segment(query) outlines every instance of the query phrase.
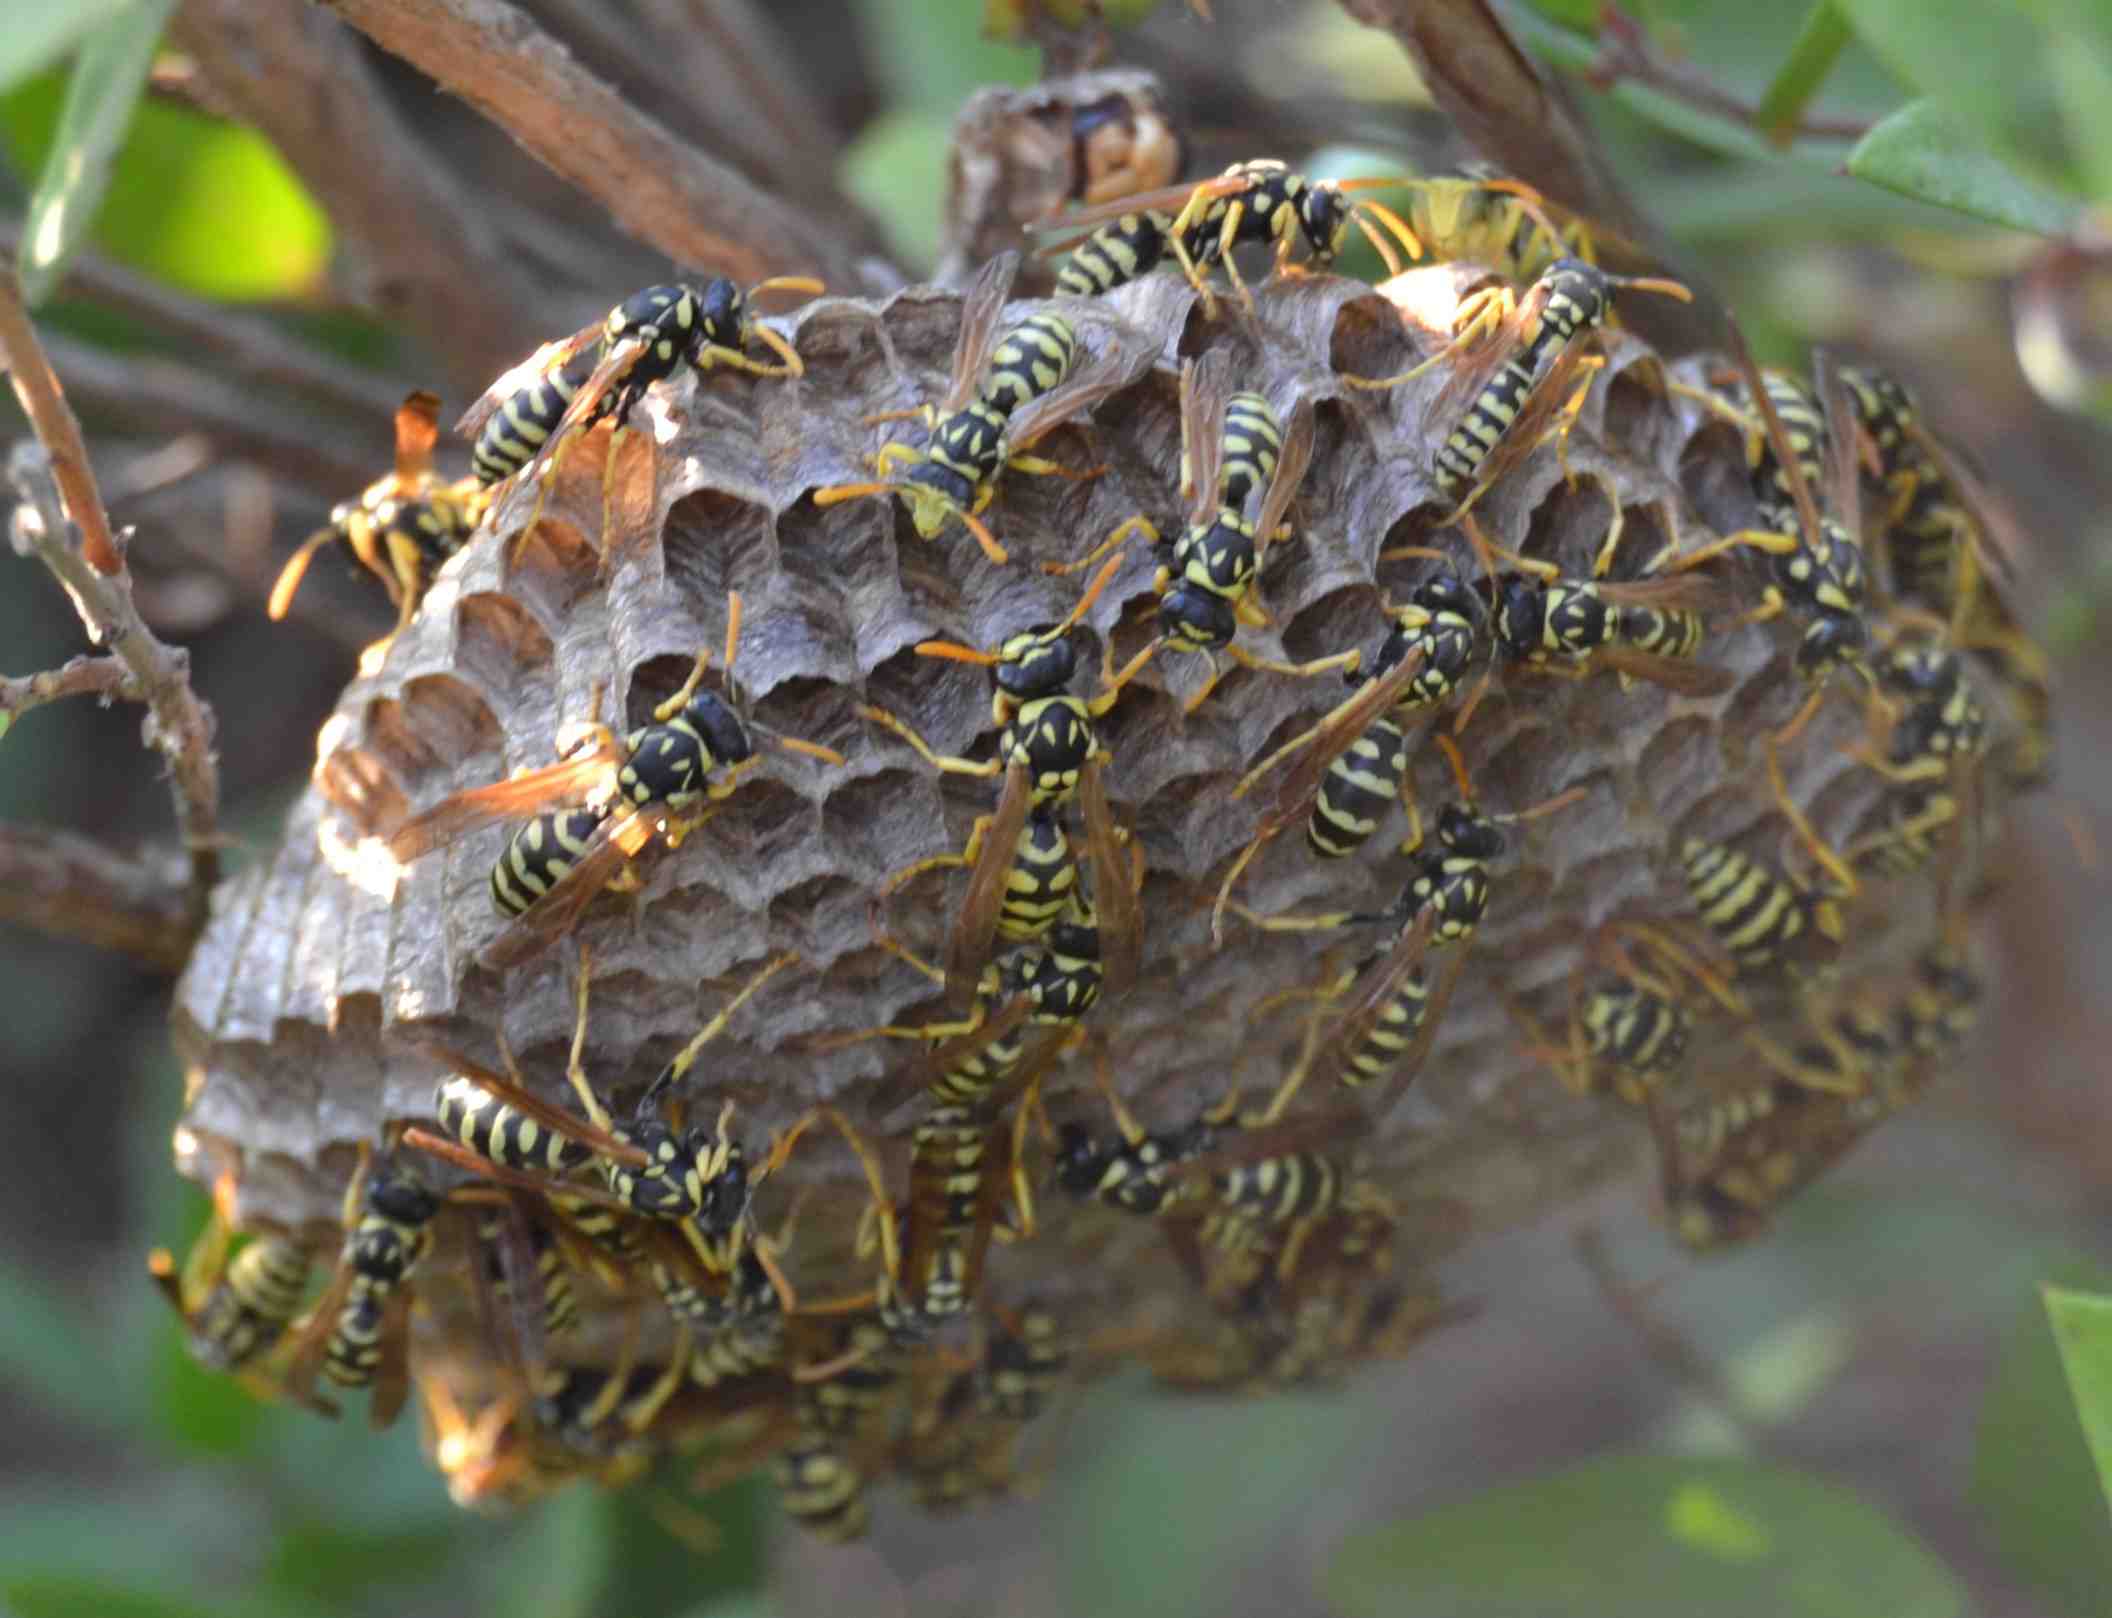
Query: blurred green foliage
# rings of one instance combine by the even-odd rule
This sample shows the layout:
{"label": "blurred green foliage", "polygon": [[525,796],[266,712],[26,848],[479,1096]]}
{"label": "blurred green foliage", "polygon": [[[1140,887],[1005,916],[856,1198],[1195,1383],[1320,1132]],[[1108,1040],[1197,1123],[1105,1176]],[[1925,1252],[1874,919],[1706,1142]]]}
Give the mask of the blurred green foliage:
{"label": "blurred green foliage", "polygon": [[[1922,1286],[1903,1307],[1933,1333],[2016,1322],[1981,1411],[1970,1484],[1986,1542],[2009,1570],[2077,1618],[2099,1611],[2112,1574],[2101,1479],[2112,1460],[2112,1303],[2055,1292],[2042,1310],[2029,1288],[2043,1274],[2102,1287],[2102,1272],[2053,1263],[2032,1237],[1961,1203],[1906,1205],[1818,1195],[1800,1204],[1769,1251],[1696,1277],[1685,1302],[1737,1408],[1690,1400],[1654,1447],[1527,1478],[1354,1537],[1334,1557],[1327,1593],[1345,1614],[1559,1611],[1576,1618],[1680,1614],[1934,1618],[1964,1610],[1960,1583],[1902,1523],[1841,1485],[1751,1455],[1752,1439],[1821,1399],[1847,1359],[1856,1310],[1878,1286]],[[164,1065],[136,1128],[134,1224],[121,1280],[79,1287],[0,1261],[0,1382],[36,1393],[18,1415],[53,1462],[0,1483],[0,1608],[30,1618],[501,1611],[529,1618],[764,1612],[767,1494],[748,1484],[703,1503],[722,1545],[704,1556],[654,1520],[648,1488],[620,1501],[577,1490],[504,1524],[455,1512],[409,1429],[376,1440],[355,1408],[335,1427],[268,1404],[199,1369],[136,1269],[136,1254],[199,1228],[206,1204],[167,1171],[167,1133],[179,1085]],[[1795,245],[1800,234],[1881,235],[1906,223],[2058,232],[2112,192],[2112,8],[2085,0],[1830,0],[1805,8],[1731,0],[1660,0],[1632,7],[1666,57],[1687,60],[1756,111],[1758,128],[1628,80],[1600,103],[1623,170],[1678,236],[1720,248]],[[43,276],[82,240],[177,287],[219,298],[296,299],[320,283],[332,248],[327,218],[257,136],[142,93],[160,0],[31,5],[0,32],[0,141],[19,176],[38,175],[28,235],[56,216]],[[1133,1391],[1096,1399],[1077,1419],[1088,1464],[1050,1503],[1042,1531],[1070,1551],[1061,1609],[1107,1615],[1208,1611],[1217,1571],[1330,1484],[1362,1418],[1348,1398],[1139,1408]],[[962,97],[979,85],[1032,79],[1034,52],[980,39],[980,0],[863,0],[857,16],[886,104],[842,158],[846,181],[918,265],[935,255],[948,130]],[[1510,0],[1500,8],[1545,61],[1575,71],[1598,58],[1599,0]],[[1324,0],[1300,14],[1337,45],[1314,59],[1385,58],[1358,87],[1391,85],[1399,68]],[[1772,144],[1761,128],[1817,112],[1871,123],[1861,139]],[[33,1046],[43,979],[25,962],[12,1038]],[[1325,172],[1391,167],[1401,152],[1327,156]],[[1909,202],[1838,180],[1838,165]]]}

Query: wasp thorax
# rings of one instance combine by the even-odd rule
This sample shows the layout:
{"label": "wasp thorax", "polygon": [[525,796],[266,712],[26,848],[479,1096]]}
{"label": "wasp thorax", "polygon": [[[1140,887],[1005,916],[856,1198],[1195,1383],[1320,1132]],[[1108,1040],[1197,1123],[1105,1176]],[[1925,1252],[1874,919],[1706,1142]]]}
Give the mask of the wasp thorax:
{"label": "wasp thorax", "polygon": [[1069,636],[1053,637],[1054,624],[1043,624],[1010,638],[1000,647],[994,673],[995,683],[1004,694],[1021,700],[1050,695],[1066,685],[1075,671],[1076,653]]}

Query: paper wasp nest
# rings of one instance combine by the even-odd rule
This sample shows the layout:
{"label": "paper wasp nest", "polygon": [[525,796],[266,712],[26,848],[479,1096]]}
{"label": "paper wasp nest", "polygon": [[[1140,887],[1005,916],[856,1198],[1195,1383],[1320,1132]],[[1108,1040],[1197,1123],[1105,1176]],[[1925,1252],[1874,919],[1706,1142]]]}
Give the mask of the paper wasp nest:
{"label": "paper wasp nest", "polygon": [[[773,754],[680,850],[648,849],[638,894],[597,899],[579,933],[594,953],[587,1071],[621,1107],[770,955],[802,956],[739,1014],[691,1075],[688,1109],[707,1120],[729,1096],[751,1141],[833,1101],[880,1142],[899,1198],[907,1150],[871,1102],[924,1048],[892,1039],[818,1052],[815,1036],[945,1015],[933,986],[874,944],[875,893],[892,870],[960,846],[997,783],[936,774],[853,711],[862,702],[894,710],[945,752],[989,755],[988,675],[910,651],[931,636],[985,646],[1069,609],[1085,576],[1046,578],[1036,564],[1077,557],[1136,512],[1178,528],[1180,358],[1223,345],[1243,386],[1318,410],[1315,462],[1292,511],[1298,535],[1266,552],[1260,587],[1275,627],[1240,637],[1262,655],[1302,660],[1382,640],[1381,592],[1401,602],[1432,563],[1375,560],[1385,546],[1438,545],[1468,577],[1475,564],[1429,479],[1434,444],[1421,419],[1444,371],[1385,394],[1346,390],[1337,373],[1391,374],[1428,352],[1387,298],[1341,277],[1281,278],[1259,293],[1259,322],[1204,321],[1179,276],[1156,274],[1104,300],[1061,304],[1094,360],[1116,354],[1126,385],[1036,450],[1093,478],[1006,474],[988,518],[1014,562],[994,567],[959,526],[927,543],[892,498],[815,509],[811,490],[868,476],[864,459],[892,435],[922,443],[921,425],[861,420],[941,395],[959,321],[956,296],[917,288],[880,304],[828,297],[776,323],[805,358],[801,381],[715,374],[654,389],[616,463],[616,543],[602,552],[602,429],[567,458],[537,532],[522,536],[534,491],[512,491],[375,671],[346,690],[277,854],[226,885],[178,997],[196,1174],[236,1173],[244,1224],[284,1228],[333,1222],[352,1148],[395,1119],[429,1120],[438,1064],[407,1041],[433,1037],[489,1061],[502,1026],[533,1085],[560,1102],[573,1005],[570,943],[501,978],[476,962],[499,926],[486,883],[508,830],[496,827],[399,872],[369,837],[449,793],[550,761],[557,732],[605,687],[616,724],[641,722],[705,647],[719,647],[730,589],[746,603],[737,677],[759,723],[842,750],[846,768]],[[1804,697],[1789,661],[1801,620],[1743,626],[1719,612],[1702,656],[1737,676],[1729,694],[1700,702],[1597,671],[1579,680],[1503,671],[1461,740],[1481,805],[1503,813],[1582,786],[1582,802],[1509,831],[1486,917],[1430,1059],[1402,1105],[1341,1149],[1398,1201],[1400,1271],[1412,1279],[1466,1239],[1531,1219],[1622,1171],[1648,1196],[1640,1113],[1560,1089],[1504,1009],[1507,994],[1559,1031],[1588,931],[1612,915],[1692,917],[1676,851],[1698,835],[1808,870],[1766,788],[1761,741]],[[1164,654],[1102,722],[1113,803],[1144,849],[1144,968],[1135,989],[1088,1020],[1130,1105],[1152,1126],[1183,1123],[1239,1085],[1261,1102],[1298,1048],[1311,1001],[1249,1020],[1257,1001],[1353,965],[1372,940],[1338,933],[1264,935],[1234,921],[1214,954],[1207,917],[1218,880],[1268,808],[1276,782],[1235,803],[1241,773],[1344,696],[1344,685],[1232,668],[1197,714],[1180,713],[1196,664]],[[1753,522],[1741,437],[1665,387],[1671,370],[1617,330],[1562,464],[1543,447],[1476,508],[1497,542],[1586,575],[1617,496],[1627,525],[1615,576],[1631,576],[1676,533],[1690,544]],[[1055,1193],[1037,1143],[1038,1237],[991,1251],[988,1293],[1063,1305],[1086,1332],[1144,1319],[1203,1328],[1208,1308],[1164,1257],[1155,1227]],[[1396,810],[1358,858],[1318,862],[1293,827],[1254,862],[1239,897],[1260,913],[1377,908],[1399,892],[1406,819]],[[840,1295],[870,1284],[873,1261],[850,1251],[865,1186],[835,1136],[816,1130],[766,1197],[819,1183],[784,1262],[805,1295]],[[1865,719],[1844,675],[1787,758],[1793,792],[1824,834],[1847,841],[1883,785],[1843,754]],[[1896,977],[1938,928],[1932,881],[1867,881],[1849,913],[1845,984]],[[1151,553],[1140,545],[1087,617],[1081,690],[1107,636],[1125,658],[1152,632]],[[892,898],[886,921],[915,950],[936,959],[965,877],[929,873]],[[1752,1075],[1751,1056],[1719,1020],[1698,1019],[1682,1086],[1692,1096]],[[1451,725],[1456,701],[1410,729],[1415,793],[1427,813],[1458,795],[1429,728]],[[1050,1111],[1108,1128],[1083,1052],[1051,1076]],[[434,1333],[461,1278],[439,1261],[419,1282]],[[1761,990],[1757,1015],[1786,1044],[1800,1029],[1786,990]],[[1749,606],[1764,588],[1763,559],[1734,555],[1718,571]],[[1415,274],[1446,299],[1472,278],[1453,267]],[[1996,747],[2010,712],[1989,700]]]}

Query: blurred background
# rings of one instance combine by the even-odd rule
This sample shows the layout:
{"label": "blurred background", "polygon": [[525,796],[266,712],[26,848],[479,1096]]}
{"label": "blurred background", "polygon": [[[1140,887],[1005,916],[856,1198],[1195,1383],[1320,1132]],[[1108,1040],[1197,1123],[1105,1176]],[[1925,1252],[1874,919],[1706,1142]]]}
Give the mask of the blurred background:
{"label": "blurred background", "polygon": [[[594,1613],[1737,1613],[2095,1615],[2112,1609],[2112,1534],[2037,1291],[2048,1280],[2112,1290],[2112,934],[2097,846],[2107,837],[2109,496],[2103,376],[2112,288],[2089,207],[2112,187],[2112,26],[2082,0],[1754,6],[1731,0],[1657,0],[1614,18],[1586,0],[1495,9],[1574,95],[1622,187],[1669,244],[1671,269],[1730,300],[1768,361],[1796,364],[1814,341],[1894,370],[2013,506],[2029,546],[2022,603],[2061,675],[2056,786],[2012,816],[1988,929],[1999,988],[1964,1071],[1795,1204],[1772,1239],[1722,1260],[1690,1261],[1656,1228],[1648,1168],[1535,1230],[1476,1244],[1443,1278],[1479,1315],[1338,1394],[1179,1401],[1115,1381],[1040,1425],[1032,1497],[963,1518],[927,1519],[884,1491],[872,1541],[845,1551],[806,1545],[781,1528],[760,1484],[694,1499],[675,1476],[613,1499],[577,1491],[508,1521],[457,1513],[406,1423],[385,1438],[260,1404],[195,1368],[142,1270],[148,1247],[185,1244],[206,1212],[167,1161],[181,1085],[165,1029],[171,979],[83,946],[0,927],[1,1128],[12,1149],[0,1196],[0,1610],[15,1614]],[[142,39],[169,25],[135,116],[110,133],[110,186],[82,253],[41,316],[118,522],[136,522],[140,604],[217,712],[231,866],[266,852],[313,759],[314,729],[390,610],[340,550],[320,559],[291,624],[268,625],[261,603],[282,556],[387,462],[389,411],[408,386],[444,381],[451,406],[492,372],[442,303],[499,296],[486,265],[518,276],[514,358],[672,267],[533,164],[471,110],[323,13],[283,0],[246,6],[97,3]],[[650,47],[680,28],[724,71],[736,40],[792,70],[809,170],[797,207],[851,198],[843,229],[916,274],[937,259],[951,121],[973,88],[1036,78],[1037,50],[983,38],[983,0],[877,0],[738,3],[554,0],[523,9],[669,128],[777,183],[715,123],[687,63]],[[1395,43],[1326,1],[1216,0],[1214,25],[1177,3],[1114,35],[1115,60],[1156,71],[1202,175],[1249,155],[1426,172],[1470,158]],[[314,152],[275,151],[269,97],[325,96],[297,74],[235,106],[202,70],[244,30],[264,59],[370,82],[394,127],[489,202],[478,218],[404,220],[405,236],[461,237],[454,277],[389,260],[356,192],[390,163],[352,140],[335,178]],[[169,800],[133,709],[73,701],[27,715],[0,742],[0,822],[74,830],[127,850],[167,844]],[[74,126],[64,32],[33,25],[0,58],[0,202],[16,242],[48,156]],[[82,649],[78,624],[48,577],[23,564],[0,593],[0,674],[52,668]],[[1790,148],[1771,146],[1752,115],[1800,62],[1827,69]]]}

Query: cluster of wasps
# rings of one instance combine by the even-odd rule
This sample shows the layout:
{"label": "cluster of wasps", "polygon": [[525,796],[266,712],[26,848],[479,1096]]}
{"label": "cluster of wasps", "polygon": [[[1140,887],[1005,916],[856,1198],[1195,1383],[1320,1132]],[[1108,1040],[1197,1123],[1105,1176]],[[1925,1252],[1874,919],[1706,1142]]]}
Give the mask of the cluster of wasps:
{"label": "cluster of wasps", "polygon": [[[1397,1205],[1341,1144],[1382,1120],[1422,1070],[1493,896],[1512,825],[1561,812],[1583,789],[1498,813],[1480,804],[1458,744],[1494,671],[1644,681],[1705,701],[1732,684],[1705,656],[1741,558],[1768,569],[1758,617],[1801,624],[1794,665],[1813,695],[1767,744],[1768,785],[1815,875],[1699,838],[1677,850],[1693,915],[1611,920],[1594,935],[1559,1035],[1510,1002],[1525,1038],[1570,1089],[1638,1106],[1655,1134],[1674,1229],[1696,1248],[1739,1239],[1925,1083],[1970,1026],[1979,991],[1957,898],[1909,978],[1843,997],[1824,971],[1862,880],[1916,874],[1976,831],[1976,773],[1991,761],[2020,786],[2044,777],[2049,703],[2043,662],[2002,605],[1995,520],[1972,482],[1887,379],[1822,364],[1817,388],[1756,368],[1732,329],[1735,367],[1683,392],[1746,439],[1757,523],[1704,545],[1674,544],[1622,578],[1618,520],[1584,578],[1494,545],[1473,521],[1475,503],[1543,444],[1568,445],[1618,295],[1686,289],[1597,269],[1591,231],[1500,177],[1416,183],[1405,215],[1355,194],[1382,181],[1317,182],[1261,159],[1199,184],[1123,196],[1072,215],[1056,299],[1005,325],[1017,256],[991,260],[966,291],[948,387],[873,457],[874,478],[814,490],[815,505],[897,499],[926,539],[958,522],[994,566],[1012,559],[989,519],[1004,472],[1076,475],[1032,450],[1118,389],[1113,361],[1086,362],[1066,309],[1169,266],[1194,286],[1205,322],[1225,316],[1212,273],[1253,313],[1237,250],[1266,247],[1279,274],[1328,270],[1356,226],[1386,259],[1474,258],[1500,275],[1413,370],[1344,383],[1375,392],[1448,368],[1430,407],[1430,485],[1470,549],[1387,553],[1431,564],[1387,615],[1385,641],[1292,664],[1256,656],[1239,631],[1265,622],[1258,582],[1316,450],[1310,401],[1284,414],[1212,347],[1180,368],[1181,528],[1168,536],[1141,513],[1050,575],[1094,574],[1068,612],[982,647],[927,640],[916,653],[990,671],[992,754],[945,755],[892,711],[863,707],[874,742],[904,745],[930,770],[996,783],[964,847],[889,875],[881,900],[936,870],[968,873],[937,964],[874,923],[888,957],[944,995],[942,1017],[835,1037],[908,1039],[928,1049],[874,1098],[876,1117],[913,1104],[906,1195],[843,1106],[819,1107],[763,1145],[688,1117],[706,1049],[793,957],[771,959],[621,1111],[585,1070],[591,960],[580,946],[567,1108],[542,1099],[501,1041],[497,1064],[440,1046],[431,1126],[398,1120],[352,1175],[339,1262],[312,1303],[305,1246],[264,1235],[233,1251],[224,1204],[181,1270],[163,1253],[154,1265],[208,1361],[316,1410],[334,1408],[316,1386],[369,1387],[378,1423],[422,1387],[430,1436],[460,1500],[523,1500],[578,1477],[621,1483],[672,1444],[746,1416],[732,1468],[771,1458],[790,1514],[829,1539],[864,1530],[872,1475],[893,1469],[934,1507],[1007,1486],[1014,1444],[1092,1347],[1049,1301],[996,1302],[983,1276],[993,1243],[1033,1236],[1035,1142],[1067,1197],[1151,1226],[1210,1308],[1206,1332],[1156,1341],[1145,1356],[1167,1384],[1216,1390],[1304,1384],[1404,1347],[1457,1312],[1396,1275]],[[1190,1119],[1154,1129],[1130,1113],[1089,1015],[1130,988],[1144,960],[1143,855],[1109,802],[1103,720],[1161,653],[1199,656],[1210,670],[1187,711],[1208,700],[1223,657],[1261,674],[1346,680],[1348,697],[1239,783],[1242,798],[1286,764],[1274,801],[1221,880],[1213,923],[1363,939],[1362,963],[1257,1006],[1312,1001],[1295,1057],[1259,1108],[1233,1090]],[[545,491],[560,456],[598,423],[621,432],[650,387],[688,369],[798,379],[798,351],[751,312],[756,294],[822,290],[790,279],[650,288],[503,376],[468,415],[473,478],[447,486],[431,470],[438,402],[416,394],[398,415],[396,468],[299,550],[272,602],[279,613],[320,544],[342,538],[411,616],[424,585],[508,486]],[[484,960],[509,969],[568,934],[654,839],[675,848],[739,787],[763,742],[832,767],[833,748],[764,732],[738,712],[739,596],[728,598],[722,695],[704,688],[708,653],[644,724],[619,734],[595,714],[550,767],[448,796],[386,834],[404,864],[500,822],[517,822],[490,879],[503,927]],[[757,1199],[813,1132],[839,1136],[867,1182],[857,1247],[873,1283],[851,1298],[803,1299],[790,1274],[798,1200],[768,1229]],[[1259,915],[1234,898],[1244,872],[1288,829],[1320,860],[1357,856],[1396,801],[1411,819],[1400,897],[1369,911]],[[474,1410],[439,1369],[413,1377],[405,1349],[412,1279],[451,1222],[508,1375]],[[1876,823],[1830,845],[1789,794],[1779,757],[1844,679],[1870,710],[1863,764],[1887,783]],[[1094,696],[1076,694],[1078,624],[1141,540],[1155,551],[1156,634],[1123,665],[1104,649]],[[1759,1064],[1751,1087],[1680,1107],[1676,1081],[1700,1014],[1731,1018]],[[1410,793],[1410,727],[1450,709],[1449,732],[1431,731],[1459,789],[1426,829]],[[1042,1090],[1076,1050],[1090,1048],[1098,1103],[1055,1121]],[[1784,1047],[1759,1030],[1750,996],[1790,983],[1811,1037]],[[567,1364],[566,1347],[612,1311],[627,1322],[621,1343]],[[2017,710],[2008,755],[1987,760],[1986,688]],[[413,1153],[461,1171],[452,1190],[430,1189]],[[1876,539],[1863,539],[1866,493],[1883,506]]]}

